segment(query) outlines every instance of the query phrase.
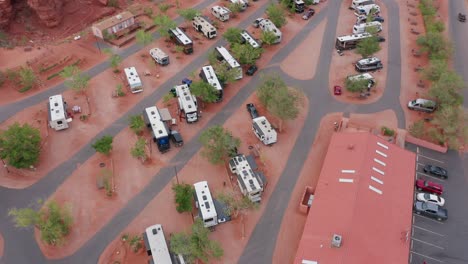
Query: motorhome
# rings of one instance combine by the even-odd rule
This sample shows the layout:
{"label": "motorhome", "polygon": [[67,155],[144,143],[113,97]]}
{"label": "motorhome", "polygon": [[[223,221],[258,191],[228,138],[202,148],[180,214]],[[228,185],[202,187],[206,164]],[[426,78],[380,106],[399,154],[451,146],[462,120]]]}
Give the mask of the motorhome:
{"label": "motorhome", "polygon": [[263,116],[258,117],[253,119],[252,128],[253,132],[262,143],[266,145],[270,145],[276,143],[277,141],[277,134],[276,130],[272,127],[268,120]]}
{"label": "motorhome", "polygon": [[248,4],[249,3],[245,1],[247,0],[231,0],[229,1],[233,4],[238,4],[240,6],[241,10],[242,11],[243,11],[247,8]]}
{"label": "motorhome", "polygon": [[47,104],[48,106],[48,113],[49,127],[57,131],[69,128],[68,122],[72,119],[68,119],[67,110],[66,112],[67,106],[67,104],[63,99],[62,95],[54,95],[49,97],[49,100]]}
{"label": "motorhome", "polygon": [[376,57],[372,57],[368,58],[364,58],[360,60],[355,63],[355,69],[360,72],[364,72],[371,71],[379,70],[383,68],[383,64],[382,64],[381,60]]}
{"label": "motorhome", "polygon": [[366,5],[375,4],[375,0],[353,0],[351,4],[350,9],[352,9],[356,10],[358,8]]}
{"label": "motorhome", "polygon": [[375,4],[370,4],[368,5],[364,5],[357,8],[355,10],[354,14],[357,16],[361,15],[365,15],[368,16],[373,9],[375,13],[379,13],[380,11],[380,6],[379,6]]}
{"label": "motorhome", "polygon": [[211,65],[207,65],[202,67],[200,72],[199,75],[202,80],[208,83],[216,90],[217,98],[216,102],[218,102],[222,101],[223,97],[223,89],[212,66]]}
{"label": "motorhome", "polygon": [[217,225],[218,223],[217,213],[210,190],[208,186],[207,181],[202,181],[194,184],[195,193],[194,194],[196,208],[200,209],[199,210],[199,216],[202,220],[205,227],[212,227]]}
{"label": "motorhome", "polygon": [[238,184],[243,195],[247,197],[250,201],[255,202],[261,202],[261,196],[263,192],[266,181],[262,174],[258,172],[254,172],[251,167],[245,155],[240,154],[230,159],[229,164],[230,171],[236,175]]}
{"label": "motorhome", "polygon": [[149,129],[151,133],[153,140],[157,145],[158,149],[161,153],[167,152],[170,148],[169,138],[170,134],[166,123],[162,119],[158,109],[155,105],[151,107],[145,108],[143,114],[146,125]]}
{"label": "motorhome", "polygon": [[176,95],[178,99],[178,104],[180,113],[183,114],[185,119],[187,123],[192,123],[198,121],[198,114],[197,101],[195,96],[191,94],[190,90],[187,84],[181,84],[183,85],[178,85],[174,87]]}
{"label": "motorhome", "polygon": [[140,79],[135,67],[127,67],[129,68],[125,68],[124,70],[131,93],[138,93],[143,91],[143,85]]}
{"label": "motorhome", "polygon": [[260,42],[258,41],[250,34],[245,30],[244,29],[241,33],[242,40],[242,44],[247,43],[254,48],[260,48],[261,46]]}
{"label": "motorhome", "polygon": [[242,79],[243,75],[241,66],[240,65],[236,59],[232,56],[226,48],[222,46],[217,46],[219,47],[215,47],[215,50],[218,60],[223,61],[228,69],[237,72],[236,79],[236,80],[241,79]]}
{"label": "motorhome", "polygon": [[429,113],[435,111],[435,110],[437,106],[436,102],[430,100],[418,98],[418,99],[413,100],[408,102],[408,108],[412,110],[424,112],[428,112]]}
{"label": "motorhome", "polygon": [[359,34],[341,36],[337,37],[335,44],[335,48],[338,50],[342,50],[355,49],[360,40],[368,38],[373,36],[370,33],[366,32]]}
{"label": "motorhome", "polygon": [[289,8],[294,8],[294,11],[297,13],[303,13],[305,8],[305,2],[302,0],[293,0],[289,1]]}
{"label": "motorhome", "polygon": [[208,21],[204,17],[200,16],[195,16],[192,21],[192,24],[193,28],[199,32],[203,33],[203,35],[209,39],[215,38],[217,35],[217,31],[215,27]]}
{"label": "motorhome", "polygon": [[366,32],[369,32],[370,30],[374,30],[376,32],[372,32],[370,33],[374,33],[379,32],[383,30],[383,27],[381,23],[377,21],[373,21],[371,22],[358,24],[353,26],[353,34],[358,34]]}
{"label": "motorhome", "polygon": [[272,32],[276,37],[275,41],[272,43],[275,44],[280,43],[282,39],[282,34],[280,30],[268,19],[263,19],[259,21],[258,24],[261,29],[266,32],[267,31]]}
{"label": "motorhome", "polygon": [[154,48],[149,50],[149,52],[151,56],[156,62],[157,63],[163,66],[167,65],[170,63],[169,56],[159,48]]}
{"label": "motorhome", "polygon": [[147,263],[153,264],[157,264],[161,263],[168,264],[172,264],[171,254],[170,254],[165,237],[161,224],[157,224],[147,228],[143,234],[142,234],[145,246],[148,256],[152,256]]}
{"label": "motorhome", "polygon": [[180,28],[177,27],[169,30],[170,39],[174,41],[176,45],[183,47],[183,51],[185,54],[189,54],[193,53],[193,42]]}
{"label": "motorhome", "polygon": [[349,76],[347,76],[347,79],[351,81],[356,81],[367,80],[367,88],[369,89],[373,86],[375,85],[375,80],[373,76],[369,73],[362,73],[364,74],[360,74]]}
{"label": "motorhome", "polygon": [[222,6],[218,6],[216,5],[211,8],[211,12],[213,16],[214,16],[218,19],[223,22],[229,20],[231,11],[227,8]]}

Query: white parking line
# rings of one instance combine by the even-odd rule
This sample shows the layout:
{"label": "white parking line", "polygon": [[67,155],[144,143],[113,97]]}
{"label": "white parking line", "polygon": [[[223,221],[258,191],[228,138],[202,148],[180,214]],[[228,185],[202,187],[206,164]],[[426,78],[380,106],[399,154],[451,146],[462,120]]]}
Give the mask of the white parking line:
{"label": "white parking line", "polygon": [[423,166],[424,168],[425,164],[421,163],[420,163],[418,161],[417,166]]}
{"label": "white parking line", "polygon": [[444,182],[444,179],[442,179],[438,177],[433,176],[422,172],[416,172],[416,174],[420,174],[426,177],[430,177],[430,178]]}
{"label": "white parking line", "polygon": [[445,235],[429,230],[415,225],[413,225],[413,228],[417,228],[421,230],[423,230],[430,233],[443,237],[445,237]]}
{"label": "white parking line", "polygon": [[437,162],[442,163],[440,164],[444,164],[444,162],[430,157],[420,154],[417,155],[427,159]]}
{"label": "white parking line", "polygon": [[435,220],[432,219],[424,216],[420,215],[414,213],[414,215],[430,221],[443,225],[443,223],[439,221]]}
{"label": "white parking line", "polygon": [[410,259],[409,263],[412,263],[412,254],[410,254]]}
{"label": "white parking line", "polygon": [[427,242],[414,238],[412,238],[412,240],[417,241],[421,243],[425,243],[424,244],[432,246],[442,250],[444,250],[444,248],[431,243]]}
{"label": "white parking line", "polygon": [[416,150],[419,155],[419,147],[417,147]]}
{"label": "white parking line", "polygon": [[418,255],[428,259],[430,259],[440,263],[445,263],[444,261],[430,257],[426,255],[421,254],[413,251],[409,251],[413,254]]}

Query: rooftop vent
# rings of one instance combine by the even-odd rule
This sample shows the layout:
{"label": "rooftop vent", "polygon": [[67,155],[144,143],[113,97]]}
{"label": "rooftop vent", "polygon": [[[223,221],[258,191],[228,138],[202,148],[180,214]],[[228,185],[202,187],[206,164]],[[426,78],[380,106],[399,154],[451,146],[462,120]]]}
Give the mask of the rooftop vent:
{"label": "rooftop vent", "polygon": [[123,19],[122,18],[122,14],[121,16],[120,14],[115,17],[119,20]]}
{"label": "rooftop vent", "polygon": [[158,233],[156,228],[152,229],[153,236],[154,235],[156,235]]}
{"label": "rooftop vent", "polygon": [[333,247],[340,248],[342,243],[342,236],[340,235],[334,234],[332,238],[331,245]]}

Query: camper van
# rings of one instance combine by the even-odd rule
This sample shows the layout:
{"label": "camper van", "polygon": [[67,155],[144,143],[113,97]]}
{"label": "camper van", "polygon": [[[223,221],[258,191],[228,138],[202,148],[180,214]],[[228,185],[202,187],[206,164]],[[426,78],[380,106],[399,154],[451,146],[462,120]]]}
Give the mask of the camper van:
{"label": "camper van", "polygon": [[375,0],[353,0],[351,4],[350,9],[356,10],[357,8],[367,5],[375,4]]}
{"label": "camper van", "polygon": [[235,4],[239,4],[241,8],[242,12],[243,11],[247,8],[248,4],[249,3],[244,0],[230,0],[231,3]]}
{"label": "camper van", "polygon": [[151,56],[156,62],[157,63],[163,66],[167,65],[170,63],[169,58],[169,56],[160,49],[158,48],[154,48],[149,50],[149,52]]}
{"label": "camper van", "polygon": [[212,15],[219,19],[219,20],[223,22],[229,20],[231,11],[227,8],[226,7],[218,6],[216,5],[211,8],[211,11]]}
{"label": "camper van", "polygon": [[195,194],[195,204],[199,211],[199,216],[202,220],[205,227],[212,227],[218,225],[218,220],[217,213],[210,190],[208,186],[207,181],[202,181],[194,184]]}
{"label": "camper van", "polygon": [[195,16],[192,21],[193,28],[197,31],[203,33],[203,35],[209,39],[215,38],[217,35],[217,31],[216,29],[208,20],[201,16]]}
{"label": "camper van", "polygon": [[143,86],[135,67],[127,67],[129,68],[124,68],[124,70],[131,93],[138,93],[143,91]]}
{"label": "camper van", "polygon": [[360,41],[367,38],[372,37],[372,35],[367,32],[364,32],[364,33],[352,35],[341,36],[337,37],[335,44],[335,48],[338,50],[343,50],[354,49]]}
{"label": "camper van", "polygon": [[64,102],[62,95],[54,95],[49,97],[48,108],[49,126],[53,129],[57,131],[61,130],[66,129],[70,126],[68,124],[71,120],[72,119],[68,119],[67,112],[66,110],[67,106],[66,102]]}
{"label": "camper van", "polygon": [[193,53],[193,42],[180,28],[176,27],[176,28],[171,29],[170,28],[168,32],[170,36],[170,39],[177,45],[181,47],[183,47],[183,51],[185,54],[189,54]]}
{"label": "camper van", "polygon": [[277,141],[277,133],[266,118],[267,117],[261,116],[253,119],[252,129],[254,133],[261,142],[266,145],[270,145],[276,143]]}
{"label": "camper van", "polygon": [[295,12],[298,13],[303,13],[304,11],[305,6],[305,2],[302,0],[293,0],[289,2],[289,8],[293,8],[294,7]]}
{"label": "camper van", "polygon": [[355,63],[355,69],[359,72],[363,72],[379,70],[383,68],[383,64],[382,64],[381,60],[376,57],[372,57],[370,58],[365,58],[360,60]]}
{"label": "camper van", "polygon": [[357,16],[361,15],[365,15],[368,16],[373,8],[374,10],[375,8],[375,12],[378,13],[380,12],[380,7],[378,5],[374,4],[369,4],[371,5],[367,5],[361,6],[356,9],[354,14]]}
{"label": "camper van", "polygon": [[437,106],[436,102],[430,100],[418,98],[418,99],[413,100],[408,103],[408,108],[412,110],[424,112],[428,112],[429,113],[435,111],[435,110]]}
{"label": "camper van", "polygon": [[383,30],[383,27],[381,23],[377,21],[374,21],[372,22],[358,24],[353,26],[353,34],[358,34],[366,32],[369,32],[370,29],[374,29],[376,31],[371,33],[374,33],[379,32]]}

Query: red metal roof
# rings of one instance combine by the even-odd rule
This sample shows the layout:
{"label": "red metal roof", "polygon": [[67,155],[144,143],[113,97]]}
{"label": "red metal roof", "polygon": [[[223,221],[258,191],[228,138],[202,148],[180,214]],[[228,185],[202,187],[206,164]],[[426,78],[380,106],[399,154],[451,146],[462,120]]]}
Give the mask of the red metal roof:
{"label": "red metal roof", "polygon": [[[330,143],[315,192],[315,197],[309,212],[296,255],[294,263],[303,263],[303,260],[315,261],[319,264],[369,264],[373,263],[386,264],[408,263],[410,239],[406,240],[406,234],[411,228],[415,168],[416,164],[415,154],[399,147],[367,132],[334,133]],[[332,247],[331,242],[334,234],[342,235],[341,247]]]}

